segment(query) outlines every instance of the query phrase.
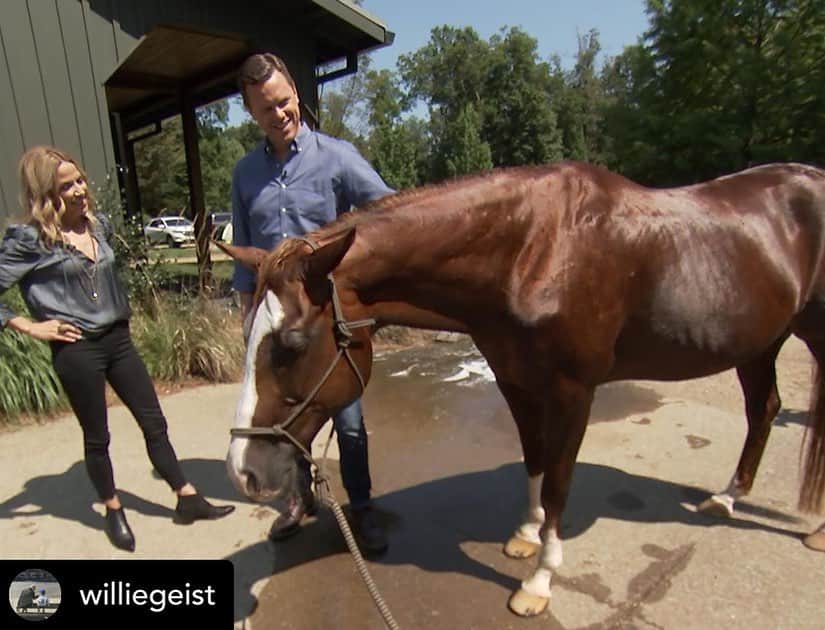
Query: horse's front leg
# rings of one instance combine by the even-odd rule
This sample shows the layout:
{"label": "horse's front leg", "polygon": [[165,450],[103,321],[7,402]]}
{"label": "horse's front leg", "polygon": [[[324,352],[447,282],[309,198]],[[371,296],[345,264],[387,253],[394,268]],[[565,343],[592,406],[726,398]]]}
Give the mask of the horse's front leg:
{"label": "horse's front leg", "polygon": [[553,384],[551,402],[546,409],[541,428],[544,450],[543,459],[545,470],[541,485],[541,502],[545,515],[545,519],[539,530],[541,545],[536,569],[510,598],[509,606],[512,611],[521,616],[538,615],[546,609],[551,593],[552,572],[562,565],[562,548],[559,534],[561,517],[567,498],[575,462],[586,428],[593,396],[593,388],[570,379],[561,377]]}
{"label": "horse's front leg", "polygon": [[816,551],[825,552],[825,522],[823,522],[821,526],[815,531],[804,537],[803,542],[808,548]]}
{"label": "horse's front leg", "polygon": [[514,420],[517,426],[528,477],[528,508],[522,522],[505,545],[504,552],[507,556],[522,559],[535,555],[541,545],[540,530],[545,520],[545,513],[541,503],[541,491],[544,468],[544,448],[542,422],[545,400],[525,388],[508,383],[502,379],[497,383],[510,409]]}
{"label": "horse's front leg", "polygon": [[508,556],[513,558],[522,559],[531,557],[537,553],[541,546],[540,530],[545,521],[545,512],[541,502],[541,490],[543,478],[543,474],[528,476],[528,507],[523,521],[516,530],[513,535],[507,542],[504,548],[504,553]]}

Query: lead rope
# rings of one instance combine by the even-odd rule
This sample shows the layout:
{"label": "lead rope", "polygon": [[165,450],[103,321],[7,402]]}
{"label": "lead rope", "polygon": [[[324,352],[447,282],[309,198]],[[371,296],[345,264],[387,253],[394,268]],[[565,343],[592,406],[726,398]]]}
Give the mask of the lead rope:
{"label": "lead rope", "polygon": [[396,622],[388,606],[371,575],[346,518],[340,505],[335,498],[329,486],[329,480],[326,473],[327,455],[335,430],[333,422],[326,442],[320,466],[306,449],[286,432],[283,432],[295,445],[299,447],[314,469],[313,474],[316,492],[320,502],[330,508],[334,515],[357,569],[369,592],[387,628],[391,630],[400,630],[400,626]]}
{"label": "lead rope", "polygon": [[369,592],[387,628],[394,630],[401,630],[371,575],[340,505],[334,497],[330,488],[328,479],[325,471],[327,460],[327,454],[335,429],[333,423],[324,449],[321,468],[312,459],[311,461],[315,468],[315,487],[320,501],[331,509],[334,515],[357,569]]}
{"label": "lead rope", "polygon": [[[332,510],[357,569],[388,629],[401,630],[371,575],[340,505],[332,493],[326,473],[327,455],[335,430],[333,422],[324,450],[320,468],[311,458],[310,462],[315,466],[315,485],[320,501]],[[336,329],[340,336],[338,340],[339,347],[355,372],[363,391],[366,385],[362,376],[350,354],[348,348],[352,335],[351,328],[371,325],[373,320],[359,320],[349,322],[343,319],[342,312],[333,276],[330,272],[328,277],[332,290],[332,298]]]}
{"label": "lead rope", "polygon": [[335,429],[333,424],[325,445],[321,465],[313,458],[311,453],[296,439],[290,433],[279,426],[271,427],[253,427],[243,429],[243,435],[250,436],[283,436],[298,448],[314,469],[313,474],[318,500],[331,509],[354,561],[357,569],[367,588],[387,628],[394,630],[400,630],[400,627],[394,619],[388,605],[381,595],[370,573],[341,507],[335,498],[329,486],[329,482],[326,472],[327,454]]}

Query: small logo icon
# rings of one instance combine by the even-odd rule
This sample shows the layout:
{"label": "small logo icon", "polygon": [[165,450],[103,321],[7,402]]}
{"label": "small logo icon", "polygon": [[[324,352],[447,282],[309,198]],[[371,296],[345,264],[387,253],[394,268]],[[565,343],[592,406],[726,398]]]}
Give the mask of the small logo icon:
{"label": "small logo icon", "polygon": [[28,621],[39,621],[47,619],[55,613],[60,606],[61,598],[61,588],[56,578],[48,571],[33,568],[22,571],[14,579],[9,588],[9,603],[11,607],[19,617]]}

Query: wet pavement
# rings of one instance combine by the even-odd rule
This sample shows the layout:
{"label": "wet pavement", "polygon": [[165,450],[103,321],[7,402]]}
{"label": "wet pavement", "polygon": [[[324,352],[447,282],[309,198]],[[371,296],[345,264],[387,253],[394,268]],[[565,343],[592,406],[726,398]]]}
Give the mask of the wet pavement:
{"label": "wet pavement", "polygon": [[[549,611],[533,619],[517,619],[506,608],[507,598],[534,564],[507,558],[500,552],[526,504],[525,477],[515,426],[486,366],[467,340],[438,347],[412,349],[379,357],[364,402],[370,440],[374,490],[390,533],[390,551],[369,563],[370,571],[400,627],[432,630],[530,628],[823,628],[821,598],[825,581],[825,556],[804,550],[797,537],[817,523],[795,513],[795,466],[777,473],[777,462],[798,449],[801,427],[791,422],[776,430],[761,471],[769,483],[759,484],[737,520],[724,522],[697,514],[691,507],[725,485],[733,470],[743,438],[744,421],[717,409],[673,398],[650,383],[614,383],[600,389],[575,476],[563,527],[565,563],[554,579],[554,594]],[[249,621],[252,628],[318,629],[377,629],[385,627],[329,513],[322,513],[289,542],[271,544],[272,576],[257,594],[258,604]]]}
{"label": "wet pavement", "polygon": [[[576,468],[562,530],[564,563],[554,578],[549,611],[529,620],[515,618],[505,606],[509,595],[533,567],[533,560],[515,561],[500,553],[526,504],[525,477],[515,426],[487,368],[467,339],[379,355],[364,399],[375,496],[390,533],[390,551],[367,564],[400,628],[433,630],[566,629],[820,629],[824,628],[825,555],[804,549],[799,539],[822,521],[795,511],[798,461],[811,362],[803,345],[792,341],[780,356],[778,369],[784,406],[776,422],[753,491],[731,521],[697,515],[694,506],[729,482],[746,432],[740,392],[732,373],[685,383],[626,382],[600,387]],[[162,398],[171,436],[186,475],[209,498],[238,507],[232,517],[183,527],[172,524],[173,495],[151,471],[137,427],[122,406],[111,407],[112,454],[119,491],[138,542],[134,555],[114,549],[103,535],[100,503],[96,503],[83,466],[79,427],[71,416],[37,427],[0,434],[0,556],[8,558],[229,558],[235,567],[235,621],[237,629],[378,630],[384,626],[330,513],[324,510],[289,541],[271,544],[266,536],[276,512],[239,498],[226,477],[224,461],[239,384],[191,389]],[[331,474],[335,496],[346,502],[336,474]],[[323,440],[315,440],[314,453],[322,452]],[[337,468],[334,444],[331,466]]]}

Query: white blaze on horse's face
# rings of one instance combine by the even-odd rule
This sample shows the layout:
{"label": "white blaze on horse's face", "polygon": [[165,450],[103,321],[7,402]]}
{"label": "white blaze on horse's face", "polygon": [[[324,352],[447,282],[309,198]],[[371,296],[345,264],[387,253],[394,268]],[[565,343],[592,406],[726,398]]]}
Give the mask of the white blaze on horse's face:
{"label": "white blaze on horse's face", "polygon": [[[248,428],[252,426],[252,420],[258,401],[256,382],[256,359],[259,346],[266,335],[276,333],[280,330],[284,319],[284,311],[276,295],[269,289],[255,311],[251,326],[247,335],[247,349],[245,363],[244,377],[235,416],[234,428]],[[246,479],[247,475],[245,461],[250,439],[246,437],[232,437],[227,458],[227,468],[230,479],[242,494],[246,494]]]}

